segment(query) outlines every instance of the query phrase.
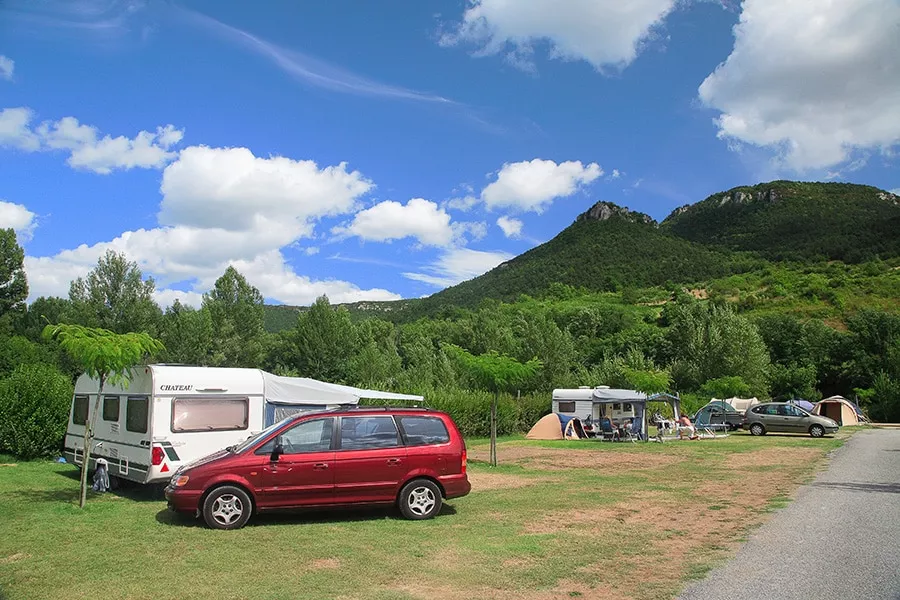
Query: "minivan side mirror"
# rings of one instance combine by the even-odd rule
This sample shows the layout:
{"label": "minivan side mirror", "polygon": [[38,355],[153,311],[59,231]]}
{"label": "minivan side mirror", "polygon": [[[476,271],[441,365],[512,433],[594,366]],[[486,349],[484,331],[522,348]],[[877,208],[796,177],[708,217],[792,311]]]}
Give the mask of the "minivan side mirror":
{"label": "minivan side mirror", "polygon": [[269,459],[273,462],[278,461],[280,456],[285,453],[284,452],[283,440],[281,436],[275,438],[275,443]]}

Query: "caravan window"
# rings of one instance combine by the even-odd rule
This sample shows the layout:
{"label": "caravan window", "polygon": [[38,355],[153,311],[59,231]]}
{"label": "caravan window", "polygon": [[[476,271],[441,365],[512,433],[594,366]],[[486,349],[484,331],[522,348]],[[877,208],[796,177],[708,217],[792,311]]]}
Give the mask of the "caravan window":
{"label": "caravan window", "polygon": [[172,405],[172,415],[171,428],[172,432],[189,432],[208,431],[241,430],[248,428],[249,401],[247,397],[232,398],[214,397],[194,397],[190,398],[175,398]]}
{"label": "caravan window", "polygon": [[558,411],[561,413],[574,413],[576,410],[576,405],[574,401],[560,401],[558,404]]}
{"label": "caravan window", "polygon": [[73,424],[80,425],[85,425],[86,423],[88,411],[88,396],[84,395],[74,396],[72,419]]}
{"label": "caravan window", "polygon": [[130,396],[127,398],[126,411],[126,429],[131,432],[146,433],[148,429],[149,403],[149,398],[145,396]]}
{"label": "caravan window", "polygon": [[119,412],[120,404],[118,396],[104,396],[103,409],[103,421],[119,421]]}

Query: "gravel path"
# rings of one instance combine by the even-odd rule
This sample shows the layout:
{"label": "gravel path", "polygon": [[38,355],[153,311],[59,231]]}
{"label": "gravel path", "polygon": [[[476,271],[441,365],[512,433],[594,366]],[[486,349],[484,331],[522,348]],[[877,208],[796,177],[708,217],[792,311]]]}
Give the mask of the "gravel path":
{"label": "gravel path", "polygon": [[801,488],[795,500],[755,532],[734,558],[725,565],[711,572],[707,578],[688,587],[679,598],[683,600],[790,600],[873,599],[900,600],[900,430],[875,429],[860,431],[833,455],[830,466],[810,484]]}

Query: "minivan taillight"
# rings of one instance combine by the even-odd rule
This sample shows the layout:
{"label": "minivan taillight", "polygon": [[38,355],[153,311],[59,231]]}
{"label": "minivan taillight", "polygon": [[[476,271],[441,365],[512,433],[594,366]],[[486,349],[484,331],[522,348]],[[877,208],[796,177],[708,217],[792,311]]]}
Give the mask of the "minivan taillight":
{"label": "minivan taillight", "polygon": [[163,450],[161,446],[153,446],[151,456],[151,464],[154,466],[159,466],[163,462],[165,455]]}
{"label": "minivan taillight", "polygon": [[467,453],[465,449],[462,450],[461,463],[461,472],[462,474],[466,474],[467,466]]}

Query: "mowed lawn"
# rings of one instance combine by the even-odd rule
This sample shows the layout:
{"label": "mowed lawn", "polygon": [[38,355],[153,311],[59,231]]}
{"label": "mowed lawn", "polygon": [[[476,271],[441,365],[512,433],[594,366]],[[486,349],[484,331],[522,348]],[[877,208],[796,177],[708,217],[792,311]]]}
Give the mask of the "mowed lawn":
{"label": "mowed lawn", "polygon": [[536,442],[506,438],[499,445],[500,468],[486,466],[487,448],[484,440],[469,441],[472,494],[450,502],[436,519],[422,522],[404,521],[392,510],[343,511],[262,515],[239,531],[212,531],[192,519],[172,515],[158,497],[133,491],[92,496],[86,509],[79,511],[74,467],[50,462],[0,462],[0,598],[34,600],[116,598],[314,599],[343,598],[364,600],[482,598],[548,599],[553,598],[672,598],[685,584],[734,552],[739,541],[816,472],[849,431],[826,439],[772,435],[757,439],[739,432],[724,439],[638,444],[585,441]]}

